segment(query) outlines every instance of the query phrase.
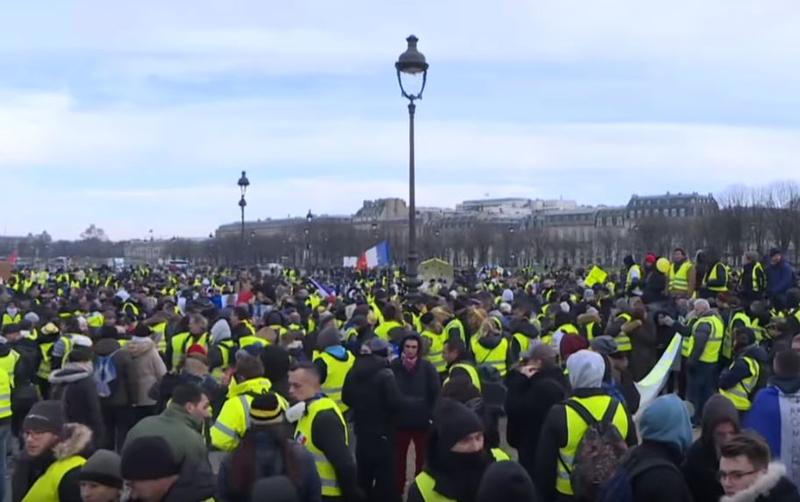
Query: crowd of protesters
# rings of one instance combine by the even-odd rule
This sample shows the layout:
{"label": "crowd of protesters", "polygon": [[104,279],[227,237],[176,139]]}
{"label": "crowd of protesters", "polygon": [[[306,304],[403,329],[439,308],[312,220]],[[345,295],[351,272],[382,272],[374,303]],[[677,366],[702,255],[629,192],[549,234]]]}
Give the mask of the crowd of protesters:
{"label": "crowd of protesters", "polygon": [[[778,249],[745,255],[742,269],[730,267],[712,250],[699,251],[691,260],[681,248],[667,256],[625,257],[623,269],[579,268],[457,271],[452,281],[432,280],[416,285],[396,269],[370,271],[191,267],[184,270],[145,266],[125,268],[18,269],[0,288],[0,473],[11,475],[11,501],[122,501],[458,501],[800,501],[800,438],[795,434],[800,414],[800,291],[794,271]],[[643,398],[638,384],[665,366],[659,397]],[[676,341],[675,358],[659,365]]]}

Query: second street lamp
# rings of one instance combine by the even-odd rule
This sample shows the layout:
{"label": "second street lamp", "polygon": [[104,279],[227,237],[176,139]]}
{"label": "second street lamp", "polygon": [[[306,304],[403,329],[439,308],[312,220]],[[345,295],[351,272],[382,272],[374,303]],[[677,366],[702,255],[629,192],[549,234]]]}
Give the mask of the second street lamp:
{"label": "second street lamp", "polygon": [[[409,224],[408,255],[406,279],[407,290],[410,295],[415,295],[420,284],[417,275],[416,225],[415,188],[415,160],[414,131],[415,101],[421,99],[426,84],[428,65],[424,55],[417,50],[418,37],[411,35],[407,39],[407,49],[399,57],[395,67],[402,96],[408,99],[409,123]],[[413,89],[407,89],[404,83],[404,77],[409,85],[413,80],[419,90],[415,93]]]}
{"label": "second street lamp", "polygon": [[244,217],[246,204],[245,195],[247,189],[250,184],[245,171],[242,171],[241,176],[237,183],[240,188],[241,196],[238,204],[241,210],[241,224],[240,247],[240,255],[243,262],[245,243],[245,221]]}

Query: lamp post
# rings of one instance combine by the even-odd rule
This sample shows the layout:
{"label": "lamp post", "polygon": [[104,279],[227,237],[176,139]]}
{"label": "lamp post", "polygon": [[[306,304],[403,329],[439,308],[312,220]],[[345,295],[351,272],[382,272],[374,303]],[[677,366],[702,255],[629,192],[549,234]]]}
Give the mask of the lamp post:
{"label": "lamp post", "polygon": [[313,219],[313,215],[310,208],[306,216],[306,222],[307,224],[304,230],[305,240],[305,246],[303,263],[305,267],[306,261],[311,261],[311,256],[310,233],[310,229]]}
{"label": "lamp post", "polygon": [[241,176],[237,183],[240,189],[241,197],[238,204],[241,210],[241,215],[240,256],[243,262],[245,243],[245,208],[247,204],[245,198],[245,194],[250,182],[246,176],[246,172],[243,170]]}
{"label": "lamp post", "polygon": [[[415,191],[415,161],[414,138],[414,118],[416,105],[415,101],[421,98],[426,84],[428,65],[423,54],[417,50],[418,37],[411,35],[407,39],[407,49],[399,57],[395,65],[398,81],[402,96],[408,99],[409,123],[409,230],[406,284],[409,295],[415,295],[420,284],[417,277],[416,224]],[[406,85],[411,84],[408,80],[416,80],[415,84],[419,89],[417,93],[406,91]],[[405,76],[407,84],[402,83]],[[421,76],[421,83],[416,77]]]}

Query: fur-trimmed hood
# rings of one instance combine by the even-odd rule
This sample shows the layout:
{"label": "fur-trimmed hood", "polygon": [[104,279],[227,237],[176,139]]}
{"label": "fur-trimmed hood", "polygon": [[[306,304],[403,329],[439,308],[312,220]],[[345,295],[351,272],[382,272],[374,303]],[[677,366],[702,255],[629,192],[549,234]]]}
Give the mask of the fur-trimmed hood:
{"label": "fur-trimmed hood", "polygon": [[734,495],[728,496],[723,496],[719,502],[754,502],[760,497],[768,497],[775,487],[783,480],[786,473],[786,469],[784,465],[778,462],[771,462],[768,467],[767,473],[757,479],[753,485],[747,489]]}
{"label": "fur-trimmed hood", "polygon": [[92,363],[66,363],[64,368],[54,371],[49,375],[48,380],[51,384],[65,384],[72,383],[91,377],[93,373]]}
{"label": "fur-trimmed hood", "polygon": [[134,337],[125,345],[125,349],[128,350],[133,358],[137,358],[142,356],[154,349],[155,349],[155,343],[150,337]]}
{"label": "fur-trimmed hood", "polygon": [[87,426],[77,423],[68,423],[64,425],[63,438],[53,448],[54,457],[58,460],[80,454],[89,448],[92,438],[93,433]]}

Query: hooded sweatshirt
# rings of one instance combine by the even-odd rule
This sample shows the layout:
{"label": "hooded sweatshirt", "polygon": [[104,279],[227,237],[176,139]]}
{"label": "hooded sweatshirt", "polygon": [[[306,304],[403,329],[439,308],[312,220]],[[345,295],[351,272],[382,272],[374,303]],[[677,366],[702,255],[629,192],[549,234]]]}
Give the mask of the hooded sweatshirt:
{"label": "hooded sweatshirt", "polygon": [[690,446],[683,468],[684,476],[695,500],[718,500],[723,494],[722,488],[716,477],[719,465],[718,453],[714,441],[713,433],[717,426],[727,422],[733,425],[735,432],[740,431],[739,414],[730,400],[718,393],[709,398],[703,409],[701,436]]}
{"label": "hooded sweatshirt", "polygon": [[632,482],[633,499],[637,501],[658,502],[688,502],[692,500],[689,489],[678,467],[682,461],[684,452],[688,449],[692,439],[692,433],[689,414],[683,401],[674,394],[668,394],[655,399],[643,413],[640,422],[640,430],[643,440],[642,444],[632,450],[625,462],[629,469],[643,463],[660,462],[634,478]]}

